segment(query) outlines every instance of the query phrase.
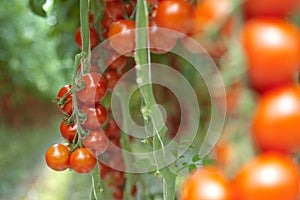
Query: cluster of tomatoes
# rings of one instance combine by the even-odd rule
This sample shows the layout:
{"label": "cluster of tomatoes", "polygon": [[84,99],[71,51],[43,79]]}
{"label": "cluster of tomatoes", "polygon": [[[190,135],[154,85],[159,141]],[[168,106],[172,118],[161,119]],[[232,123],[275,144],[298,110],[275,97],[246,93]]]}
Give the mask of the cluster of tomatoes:
{"label": "cluster of tomatoes", "polygon": [[[291,22],[288,17],[293,11],[299,8],[300,1],[294,0],[280,1],[258,0],[248,0],[242,6],[245,21],[240,32],[240,40],[244,51],[245,59],[247,66],[247,72],[249,87],[258,94],[259,98],[251,123],[251,132],[254,145],[258,152],[257,156],[243,165],[233,176],[232,180],[228,179],[223,171],[218,167],[205,167],[198,170],[188,178],[183,187],[181,194],[183,200],[206,199],[231,200],[261,200],[265,199],[280,200],[284,199],[293,200],[299,199],[300,195],[300,171],[295,158],[300,149],[300,89],[297,75],[299,71],[300,63],[300,33],[296,25]],[[219,152],[220,155],[225,152]]]}

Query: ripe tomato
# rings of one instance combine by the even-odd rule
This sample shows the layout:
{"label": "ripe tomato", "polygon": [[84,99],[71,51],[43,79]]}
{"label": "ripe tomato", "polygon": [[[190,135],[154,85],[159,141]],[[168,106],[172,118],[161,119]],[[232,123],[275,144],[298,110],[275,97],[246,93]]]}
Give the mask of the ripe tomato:
{"label": "ripe tomato", "polygon": [[[90,27],[90,41],[91,49],[95,48],[98,45],[100,41],[97,31],[94,28]],[[80,31],[81,28],[80,27],[76,30],[75,35],[75,41],[78,47],[81,48],[82,48],[81,29]]]}
{"label": "ripe tomato", "polygon": [[111,118],[108,122],[108,124],[106,128],[106,132],[108,135],[109,139],[114,139],[119,140],[121,136],[120,133],[120,129],[116,122],[112,119]]}
{"label": "ripe tomato", "polygon": [[[192,27],[193,20],[194,14],[193,9],[190,4],[182,0],[166,0],[161,2],[160,2],[157,7],[155,18],[155,20],[158,26],[164,28],[170,29],[184,34],[187,34],[191,31]],[[184,36],[180,34],[176,34],[176,37],[182,37]]]}
{"label": "ripe tomato", "polygon": [[263,150],[271,151],[292,152],[300,151],[300,87],[295,85],[291,85],[271,91],[263,96],[259,102],[255,113],[253,119],[252,129],[252,133],[254,141],[259,148]]}
{"label": "ripe tomato", "polygon": [[264,200],[268,199],[273,200],[297,200],[299,196],[299,188],[300,178],[299,169],[297,165],[290,159],[282,155],[273,153],[260,155],[251,161],[245,164],[238,172],[235,177],[233,181],[233,186],[236,197],[237,200]]}
{"label": "ripe tomato", "polygon": [[199,169],[187,179],[183,186],[181,196],[181,200],[231,200],[230,185],[225,176],[222,172],[215,168],[211,167],[207,167]]}
{"label": "ripe tomato", "polygon": [[127,62],[127,58],[124,56],[122,56],[117,53],[113,51],[113,53],[112,51],[110,55],[105,61],[105,62],[109,69],[114,70],[121,69],[125,66]]}
{"label": "ripe tomato", "polygon": [[[105,10],[110,18],[114,20],[123,19],[127,16],[130,17],[134,9],[132,4],[128,2],[118,1],[106,1],[105,6]],[[125,12],[127,14],[124,16]],[[134,3],[133,1],[132,3]]]}
{"label": "ripe tomato", "polygon": [[85,148],[79,148],[77,149],[71,153],[70,158],[70,165],[71,169],[80,174],[86,174],[91,172],[94,168],[97,162],[96,158]]}
{"label": "ripe tomato", "polygon": [[136,29],[135,21],[131,20],[119,20],[113,23],[112,23],[109,29],[108,36],[109,34],[109,40],[111,45],[114,49],[117,52],[122,55],[125,55],[130,56],[133,54],[135,47],[135,27]]}
{"label": "ripe tomato", "polygon": [[174,37],[169,37],[169,34],[173,34],[167,29],[165,29],[158,27],[156,22],[155,21],[151,21],[149,24],[149,30],[150,48],[151,52],[158,54],[162,54],[167,52],[169,51],[175,46],[177,39],[173,38]]}
{"label": "ripe tomato", "polygon": [[76,123],[70,124],[68,125],[63,119],[60,126],[60,130],[62,137],[70,142],[72,142],[73,141],[77,131],[77,125]]}
{"label": "ripe tomato", "polygon": [[92,131],[91,131],[89,136],[82,141],[83,145],[97,156],[100,155],[105,152],[109,144],[109,140],[106,135],[104,130],[94,130]]}
{"label": "ripe tomato", "polygon": [[300,41],[299,32],[297,28],[288,22],[281,19],[254,19],[247,22],[244,26],[242,32],[242,45],[243,45],[248,66],[248,72],[250,83],[256,91],[263,92],[273,87],[279,86],[285,83],[293,81],[293,78],[298,70],[300,63],[299,54],[300,56]]}
{"label": "ripe tomato", "polygon": [[204,0],[199,3],[198,3],[195,8],[195,16],[194,18],[192,34],[203,32],[203,31],[206,32],[210,31],[217,26],[223,24],[225,19],[230,15],[232,5],[230,0]]}
{"label": "ripe tomato", "polygon": [[296,10],[299,6],[300,1],[298,0],[275,0],[277,1],[269,0],[246,0],[244,4],[244,10],[246,17],[283,17],[291,13]]}
{"label": "ripe tomato", "polygon": [[68,168],[69,168],[69,152],[67,147],[61,144],[55,144],[48,149],[45,155],[45,159],[48,166],[52,169],[56,171],[62,171]]}
{"label": "ripe tomato", "polygon": [[84,74],[82,77],[82,81],[83,82],[79,81],[79,85],[83,84],[83,88],[80,90],[76,91],[77,98],[83,103],[89,105],[94,105],[98,103],[105,95],[107,90],[106,81],[101,75],[101,74],[94,72],[89,72],[91,73]]}
{"label": "ripe tomato", "polygon": [[107,83],[108,89],[112,90],[118,81],[120,77],[118,73],[112,70],[110,70],[104,73],[104,78],[106,79]]}
{"label": "ripe tomato", "polygon": [[86,120],[82,125],[86,128],[93,130],[100,129],[105,123],[107,119],[107,112],[105,108],[101,104],[97,104],[94,106],[88,106],[84,105],[81,109],[81,111],[85,113],[87,116]]}
{"label": "ripe tomato", "polygon": [[[64,85],[59,91],[57,95],[57,105],[58,105],[60,109],[64,114],[71,115],[73,111],[73,103],[72,99],[73,97],[71,91],[71,89],[72,85]],[[68,94],[68,95],[65,94],[69,93]]]}

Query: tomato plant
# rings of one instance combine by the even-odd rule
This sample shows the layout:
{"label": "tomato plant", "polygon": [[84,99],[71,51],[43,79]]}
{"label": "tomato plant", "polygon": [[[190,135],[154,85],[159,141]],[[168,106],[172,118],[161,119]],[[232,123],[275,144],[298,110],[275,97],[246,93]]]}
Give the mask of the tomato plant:
{"label": "tomato plant", "polygon": [[300,150],[300,129],[299,125],[300,121],[300,87],[296,85],[291,85],[274,90],[264,95],[260,100],[253,118],[252,130],[253,138],[255,143],[259,148],[263,150],[274,151],[274,150],[288,153],[292,152],[296,152]]}
{"label": "tomato plant", "polygon": [[277,87],[286,83],[292,82],[296,73],[299,69],[300,61],[299,57],[300,53],[300,38],[298,29],[292,24],[282,19],[254,19],[249,21],[243,26],[241,38],[248,66],[248,70],[249,80],[252,87],[260,92],[263,92],[271,88]]}
{"label": "tomato plant", "polygon": [[79,148],[70,154],[70,168],[76,172],[80,174],[86,174],[92,171],[96,165],[97,161],[95,157],[85,148]]}
{"label": "tomato plant", "polygon": [[298,199],[299,195],[299,186],[300,178],[299,169],[297,165],[289,158],[280,154],[271,153],[267,154],[263,154],[255,158],[251,161],[245,164],[237,173],[234,179],[233,183],[236,196],[236,199],[245,200],[266,200],[264,199],[280,200],[287,199],[294,200]]}
{"label": "tomato plant", "polygon": [[107,90],[106,81],[102,76],[101,74],[93,72],[86,74],[84,74],[81,78],[81,79],[78,84],[79,86],[78,90],[77,90],[76,94],[79,100],[83,103],[89,105],[94,105],[100,101],[105,95]]}
{"label": "tomato plant", "polygon": [[[95,48],[98,45],[100,41],[97,31],[94,28],[90,27],[90,39],[91,49]],[[75,41],[78,47],[81,48],[82,48],[82,44],[81,33],[81,29],[80,27],[76,30],[75,35]]]}
{"label": "tomato plant", "polygon": [[45,158],[47,165],[52,169],[56,171],[63,171],[69,168],[69,152],[67,147],[61,144],[56,144],[52,146],[46,151]]}

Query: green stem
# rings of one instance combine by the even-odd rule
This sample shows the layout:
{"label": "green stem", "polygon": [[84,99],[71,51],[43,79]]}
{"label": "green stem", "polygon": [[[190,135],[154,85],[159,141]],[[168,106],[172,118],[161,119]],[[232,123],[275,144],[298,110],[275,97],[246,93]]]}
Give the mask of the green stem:
{"label": "green stem", "polygon": [[[135,58],[137,74],[137,83],[143,99],[145,105],[142,109],[142,113],[146,124],[147,124],[151,121],[155,132],[155,136],[153,138],[153,150],[155,151],[159,149],[164,147],[163,140],[166,132],[166,128],[158,130],[159,124],[163,123],[162,113],[158,109],[156,112],[150,113],[154,110],[151,110],[152,107],[157,104],[154,95],[151,83],[151,76],[150,53],[147,47],[148,39],[147,34],[148,21],[147,4],[146,0],[138,0],[137,2],[136,25],[137,29],[136,34],[136,45]],[[175,200],[175,193],[176,174],[167,166],[160,171],[164,179],[164,200]]]}
{"label": "green stem", "polygon": [[83,72],[85,73],[89,72],[90,66],[90,62],[89,58],[90,54],[90,38],[89,19],[89,0],[80,0],[80,20],[81,30],[82,48],[82,52],[81,50],[82,56],[82,61]]}

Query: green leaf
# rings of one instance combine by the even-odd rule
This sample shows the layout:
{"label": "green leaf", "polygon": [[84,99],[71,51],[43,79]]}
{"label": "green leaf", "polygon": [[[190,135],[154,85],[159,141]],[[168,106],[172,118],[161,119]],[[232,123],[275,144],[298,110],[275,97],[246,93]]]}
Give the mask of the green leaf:
{"label": "green leaf", "polygon": [[189,172],[192,173],[196,170],[197,170],[197,166],[195,164],[191,164],[190,166],[189,164]]}
{"label": "green leaf", "polygon": [[46,0],[30,0],[29,2],[29,6],[33,13],[34,13],[42,17],[46,17],[47,15],[44,9],[43,10],[43,6],[46,2]]}
{"label": "green leaf", "polygon": [[209,165],[213,165],[217,162],[213,159],[206,159],[202,161],[202,165],[205,166]]}
{"label": "green leaf", "polygon": [[200,161],[200,159],[201,159],[199,155],[194,155],[196,156],[193,156],[192,160],[194,163]]}
{"label": "green leaf", "polygon": [[150,163],[149,159],[145,158],[143,159],[137,160],[132,164],[138,169],[143,169],[147,168],[146,169],[150,167]]}

